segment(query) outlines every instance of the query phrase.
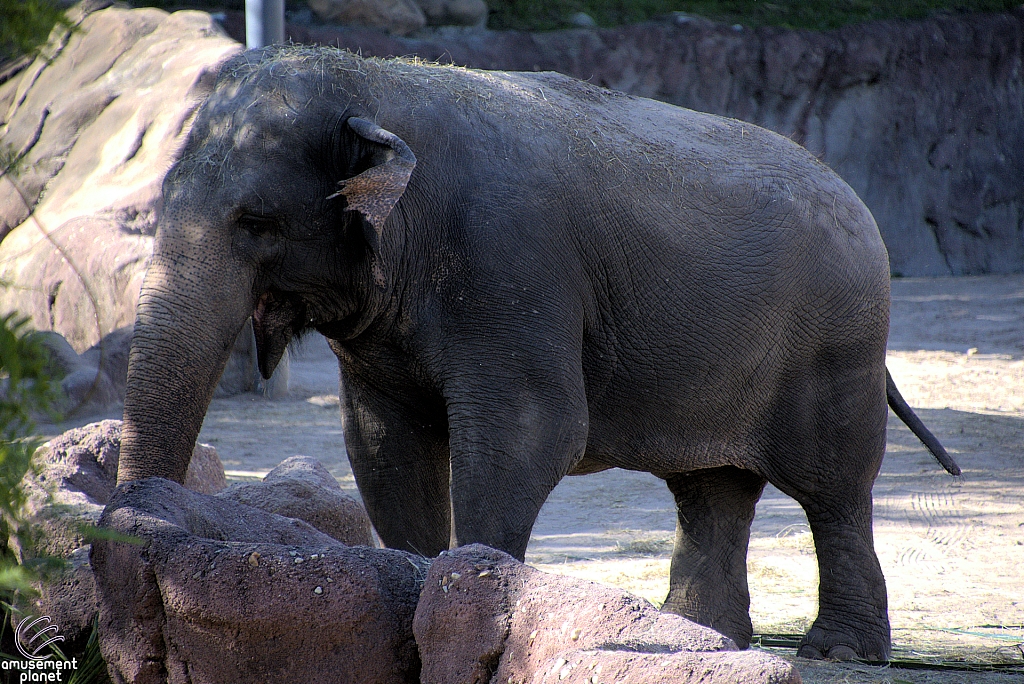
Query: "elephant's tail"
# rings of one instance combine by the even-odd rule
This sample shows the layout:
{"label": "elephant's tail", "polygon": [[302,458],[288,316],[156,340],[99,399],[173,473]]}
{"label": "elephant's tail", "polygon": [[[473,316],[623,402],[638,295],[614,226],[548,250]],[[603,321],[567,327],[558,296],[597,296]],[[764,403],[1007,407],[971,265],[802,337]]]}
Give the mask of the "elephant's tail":
{"label": "elephant's tail", "polygon": [[886,370],[886,393],[888,404],[893,411],[924,444],[946,471],[955,476],[961,476],[961,469],[937,439],[928,429],[903,398],[895,384],[887,368]]}

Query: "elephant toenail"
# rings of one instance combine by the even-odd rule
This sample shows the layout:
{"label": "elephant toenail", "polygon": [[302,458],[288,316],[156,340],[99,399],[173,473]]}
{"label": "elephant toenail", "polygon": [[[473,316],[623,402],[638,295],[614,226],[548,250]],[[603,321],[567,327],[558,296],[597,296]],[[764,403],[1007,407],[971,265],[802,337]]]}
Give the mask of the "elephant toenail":
{"label": "elephant toenail", "polygon": [[846,645],[837,645],[828,650],[828,660],[844,661],[857,660],[859,657],[855,650]]}
{"label": "elephant toenail", "polygon": [[798,649],[798,657],[815,660],[824,660],[825,657],[819,649],[809,644],[805,644]]}

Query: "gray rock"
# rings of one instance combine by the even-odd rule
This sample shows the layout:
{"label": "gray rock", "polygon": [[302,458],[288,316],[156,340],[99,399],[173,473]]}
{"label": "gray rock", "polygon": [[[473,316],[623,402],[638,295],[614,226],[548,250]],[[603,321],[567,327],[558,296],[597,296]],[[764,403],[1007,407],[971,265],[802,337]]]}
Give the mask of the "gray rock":
{"label": "gray rock", "polygon": [[344,494],[337,481],[318,460],[307,456],[294,456],[285,460],[270,472],[261,482],[233,484],[218,495],[220,498],[256,507],[271,513],[303,520],[311,524],[318,530],[347,545],[369,546],[373,545],[370,521],[361,503]]}
{"label": "gray rock", "polygon": [[467,545],[434,559],[415,614],[414,629],[422,663],[422,681],[439,684],[486,681],[505,682],[592,681],[659,682],[698,682],[796,684],[801,679],[793,666],[780,658],[760,653],[737,653],[735,644],[723,635],[678,616],[659,612],[651,604],[626,592],[587,581],[538,571],[502,552],[479,545]]}
{"label": "gray rock", "polygon": [[128,353],[130,348],[132,329],[127,327],[112,332],[80,356],[61,334],[51,331],[40,332],[39,337],[49,356],[48,368],[52,378],[59,384],[61,395],[53,408],[60,414],[82,416],[106,409],[123,401],[126,382]]}
{"label": "gray rock", "polygon": [[426,23],[423,11],[413,0],[306,0],[310,8],[323,21],[362,26],[386,31],[396,35],[404,35],[424,27]]}
{"label": "gray rock", "polygon": [[38,339],[49,356],[48,370],[54,378],[60,379],[79,369],[83,363],[82,359],[63,336],[58,333],[50,331],[43,331],[38,333]]}
{"label": "gray rock", "polygon": [[100,608],[100,647],[114,682],[137,684],[156,682],[206,684],[229,682],[418,682],[419,663],[412,631],[412,619],[428,561],[402,552],[345,546],[305,523],[222,498],[192,493],[173,482],[156,478],[131,482],[117,489],[100,522],[106,527],[144,540],[145,546],[105,541],[94,542],[91,556]]}
{"label": "gray rock", "polygon": [[81,357],[83,361],[103,372],[110,380],[117,394],[118,401],[123,403],[127,376],[127,369],[133,331],[133,326],[125,326],[109,333],[93,346],[84,352]]}
{"label": "gray rock", "polygon": [[581,28],[595,28],[597,24],[595,20],[589,15],[584,12],[578,12],[571,16],[569,21],[574,26]]}
{"label": "gray rock", "polygon": [[123,400],[123,394],[119,396],[117,390],[107,374],[97,368],[89,366],[83,366],[62,379],[60,384],[61,390],[68,403],[62,412],[68,415],[87,415],[94,411],[109,407]]}
{"label": "gray rock", "polygon": [[431,26],[440,26],[449,25],[485,27],[489,11],[486,3],[482,0],[416,0],[426,19],[426,23]]}

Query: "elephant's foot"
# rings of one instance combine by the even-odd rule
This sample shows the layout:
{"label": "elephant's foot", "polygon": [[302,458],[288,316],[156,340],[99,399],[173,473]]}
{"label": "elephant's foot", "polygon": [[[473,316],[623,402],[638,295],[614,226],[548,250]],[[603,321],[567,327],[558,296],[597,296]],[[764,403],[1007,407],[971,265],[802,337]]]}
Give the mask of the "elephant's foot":
{"label": "elephant's foot", "polygon": [[810,658],[841,660],[886,661],[890,654],[890,637],[885,580],[873,546],[870,488],[841,480],[828,486],[825,491],[802,495],[800,502],[806,511],[814,540],[819,569],[819,611],[816,619],[801,643],[798,655]]}
{"label": "elephant's foot", "polygon": [[884,635],[867,633],[845,633],[838,629],[829,629],[819,626],[817,621],[803,638],[797,652],[797,656],[810,659],[843,661],[858,660],[873,662],[883,662],[888,660],[891,647],[887,628]]}

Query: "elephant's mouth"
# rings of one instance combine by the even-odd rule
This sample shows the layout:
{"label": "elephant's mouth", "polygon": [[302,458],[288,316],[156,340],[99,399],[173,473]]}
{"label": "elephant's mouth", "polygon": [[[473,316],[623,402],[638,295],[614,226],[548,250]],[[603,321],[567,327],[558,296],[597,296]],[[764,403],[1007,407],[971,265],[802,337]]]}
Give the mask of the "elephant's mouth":
{"label": "elephant's mouth", "polygon": [[252,316],[256,343],[258,367],[263,378],[269,379],[284,353],[290,340],[303,329],[305,320],[305,305],[297,295],[270,289],[259,298]]}

